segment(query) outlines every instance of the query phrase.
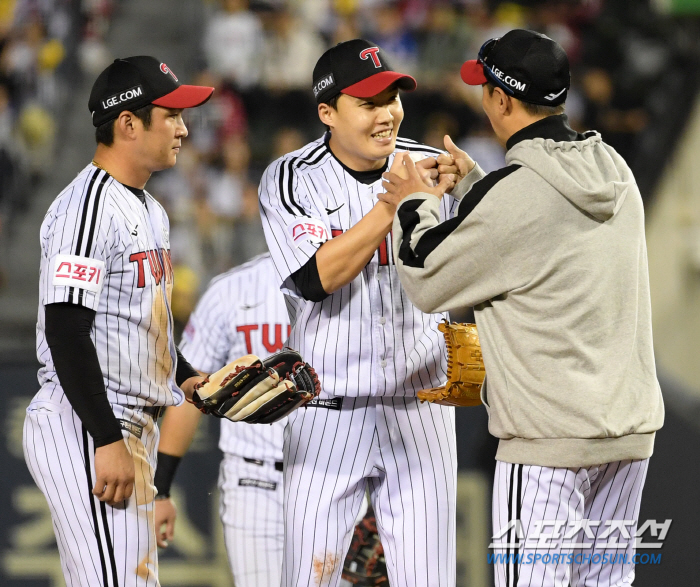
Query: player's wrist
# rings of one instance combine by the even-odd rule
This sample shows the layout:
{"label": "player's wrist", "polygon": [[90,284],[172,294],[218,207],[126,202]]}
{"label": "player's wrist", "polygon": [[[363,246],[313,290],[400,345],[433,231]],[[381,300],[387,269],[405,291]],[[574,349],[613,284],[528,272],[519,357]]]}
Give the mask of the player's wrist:
{"label": "player's wrist", "polygon": [[181,457],[158,452],[157,457],[157,466],[154,478],[154,484],[157,490],[156,499],[169,499],[173,480],[181,460]]}
{"label": "player's wrist", "polygon": [[187,400],[192,401],[194,393],[196,389],[197,384],[205,382],[205,377],[198,374],[187,379],[179,386],[185,395]]}
{"label": "player's wrist", "polygon": [[373,209],[376,215],[377,224],[382,226],[384,228],[386,224],[386,232],[384,236],[391,230],[393,220],[397,207],[398,206],[384,200],[379,200],[375,205]]}

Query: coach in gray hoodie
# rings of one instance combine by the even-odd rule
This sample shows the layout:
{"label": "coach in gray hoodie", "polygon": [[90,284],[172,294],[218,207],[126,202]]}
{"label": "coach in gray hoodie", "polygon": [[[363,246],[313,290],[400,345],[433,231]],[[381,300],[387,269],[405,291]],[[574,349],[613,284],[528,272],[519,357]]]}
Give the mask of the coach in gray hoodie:
{"label": "coach in gray hoodie", "polygon": [[[431,189],[422,183],[409,157],[403,158],[408,180],[387,173],[386,190],[405,197],[398,208],[393,227],[394,251],[400,279],[411,300],[426,313],[474,306],[487,375],[481,396],[489,412],[489,431],[500,439],[494,496],[494,535],[507,520],[518,520],[529,530],[534,522],[555,518],[571,522],[585,518],[600,520],[599,533],[609,529],[610,520],[636,520],[648,459],[652,455],[655,432],[663,425],[663,403],[656,376],[652,342],[651,311],[642,200],[632,173],[623,159],[594,132],[579,134],[570,128],[563,110],[569,84],[568,60],[562,48],[549,38],[529,31],[516,30],[484,44],[477,60],[464,63],[461,76],[467,84],[483,84],[483,106],[499,140],[507,147],[506,167],[487,175],[446,137],[449,155],[438,157],[441,185]],[[609,566],[571,559],[555,565],[496,564],[496,585],[588,585],[593,576],[602,585],[629,585],[634,576],[634,534],[624,549],[630,560]],[[447,178],[456,181],[452,194],[462,199],[456,217],[441,223],[438,209]],[[607,538],[592,546],[602,556]],[[575,553],[563,544],[558,554]],[[529,552],[526,546],[502,552]]]}

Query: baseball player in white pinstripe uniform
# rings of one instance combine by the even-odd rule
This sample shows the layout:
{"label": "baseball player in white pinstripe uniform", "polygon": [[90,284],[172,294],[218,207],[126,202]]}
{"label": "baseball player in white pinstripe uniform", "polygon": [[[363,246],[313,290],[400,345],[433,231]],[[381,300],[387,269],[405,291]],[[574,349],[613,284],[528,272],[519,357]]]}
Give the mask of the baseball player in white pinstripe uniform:
{"label": "baseball player in white pinstripe uniform", "polygon": [[180,357],[173,340],[170,298],[173,282],[167,219],[164,209],[143,189],[152,172],[174,166],[182,139],[188,135],[181,114],[183,108],[198,106],[210,97],[214,88],[181,85],[167,66],[154,58],[142,56],[115,60],[94,83],[89,103],[98,144],[94,159],[53,202],[42,224],[40,295],[37,338],[40,389],[27,409],[24,432],[25,458],[31,474],[49,503],[65,579],[67,585],[90,587],[159,586],[153,513],[155,460],[158,441],[157,414],[162,406],[180,404],[202,378]]}
{"label": "baseball player in white pinstripe uniform", "polygon": [[428,190],[406,160],[407,178],[387,175],[387,193],[401,199],[393,226],[399,276],[411,299],[427,312],[474,307],[487,376],[480,395],[489,412],[489,431],[499,438],[493,500],[494,571],[496,587],[630,587],[635,577],[636,528],[645,478],[657,431],[663,424],[664,408],[654,363],[650,298],[642,200],[632,172],[623,159],[594,130],[581,134],[570,127],[563,109],[570,83],[568,58],[558,43],[534,31],[514,30],[483,45],[477,60],[466,61],[460,72],[465,83],[483,86],[482,105],[501,144],[507,148],[506,166],[487,175],[462,151],[453,152],[453,167],[460,169],[458,188],[466,192],[455,218],[443,222],[439,219],[441,190]]}
{"label": "baseball player in white pinstripe uniform", "polygon": [[[282,586],[337,585],[357,513],[368,486],[386,558],[390,584],[400,586],[455,585],[455,516],[456,460],[453,408],[418,403],[416,396],[418,390],[440,385],[446,380],[444,343],[437,327],[444,315],[421,313],[407,298],[397,278],[389,234],[395,206],[378,200],[382,173],[391,165],[398,150],[428,158],[441,152],[397,137],[403,114],[398,89],[414,90],[416,80],[391,70],[381,49],[365,40],[355,40],[337,45],[320,57],[312,76],[320,119],[330,130],[324,137],[271,163],[264,175],[259,196],[266,238],[290,314],[292,328],[289,344],[315,365],[322,385],[321,397],[290,415],[284,443],[284,487],[285,543]],[[421,164],[428,181],[438,175],[433,158]],[[446,197],[442,213],[448,216],[455,201]]]}
{"label": "baseball player in white pinstripe uniform", "polygon": [[[282,490],[282,449],[285,418],[268,426],[236,423],[222,418],[219,446],[224,455],[220,470],[219,485],[221,496],[220,512],[228,556],[236,587],[278,587],[280,583],[283,545]],[[189,319],[180,346],[183,355],[199,371],[207,374],[215,372],[238,357],[250,354],[265,356],[280,350],[289,335],[289,319],[283,296],[279,292],[276,275],[269,254],[264,254],[215,278],[200,300]],[[189,404],[167,410],[161,426],[161,441],[158,458],[159,465],[156,475],[156,525],[160,545],[167,546],[167,540],[173,537],[175,510],[169,498],[169,490],[179,459],[183,456],[192,440],[201,413]],[[162,524],[168,525],[167,530],[161,530]]]}
{"label": "baseball player in white pinstripe uniform", "polygon": [[[284,419],[267,426],[248,426],[222,419],[219,446],[224,455],[220,468],[219,487],[221,495],[220,513],[228,557],[236,587],[278,587],[281,579],[283,544],[283,496],[282,471]],[[215,278],[198,303],[187,324],[180,347],[184,357],[202,373],[213,373],[238,357],[248,354],[262,356],[279,351],[288,337],[291,328],[284,299],[277,286],[278,280],[270,255],[266,253]],[[167,410],[160,427],[161,433],[155,482],[157,490],[155,513],[158,546],[166,547],[174,535],[176,509],[170,498],[170,488],[179,462],[190,445],[202,414],[192,406],[185,404]]]}

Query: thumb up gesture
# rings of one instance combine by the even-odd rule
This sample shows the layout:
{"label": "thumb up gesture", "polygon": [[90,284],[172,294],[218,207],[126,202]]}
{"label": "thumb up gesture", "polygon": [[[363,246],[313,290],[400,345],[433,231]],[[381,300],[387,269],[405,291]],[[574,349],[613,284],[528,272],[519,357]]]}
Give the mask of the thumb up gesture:
{"label": "thumb up gesture", "polygon": [[439,176],[438,179],[439,183],[445,182],[449,182],[450,186],[446,193],[448,193],[474,168],[475,163],[468,154],[457,147],[452,140],[449,135],[445,135],[444,142],[448,154],[442,154],[437,157],[438,171]]}

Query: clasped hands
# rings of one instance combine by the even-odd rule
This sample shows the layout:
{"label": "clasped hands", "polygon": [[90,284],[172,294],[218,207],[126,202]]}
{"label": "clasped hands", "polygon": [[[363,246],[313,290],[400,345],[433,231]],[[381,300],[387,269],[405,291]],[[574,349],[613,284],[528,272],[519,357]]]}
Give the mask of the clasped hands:
{"label": "clasped hands", "polygon": [[411,194],[419,192],[432,194],[440,198],[446,193],[450,193],[455,186],[473,169],[475,163],[467,153],[456,147],[449,135],[445,135],[444,142],[447,153],[434,157],[427,158],[414,163],[408,152],[397,153],[389,171],[383,174],[383,186],[386,192],[378,195],[378,199],[389,204],[396,206],[405,198]]}

